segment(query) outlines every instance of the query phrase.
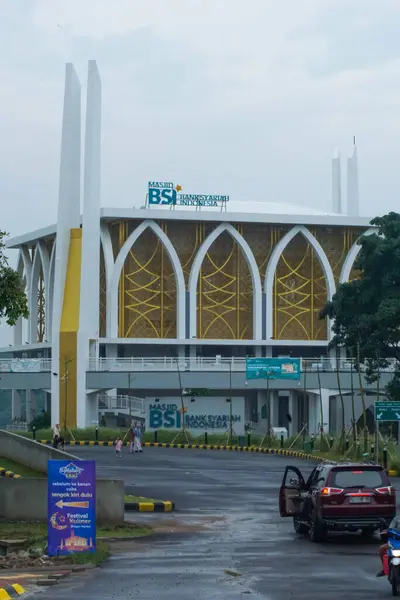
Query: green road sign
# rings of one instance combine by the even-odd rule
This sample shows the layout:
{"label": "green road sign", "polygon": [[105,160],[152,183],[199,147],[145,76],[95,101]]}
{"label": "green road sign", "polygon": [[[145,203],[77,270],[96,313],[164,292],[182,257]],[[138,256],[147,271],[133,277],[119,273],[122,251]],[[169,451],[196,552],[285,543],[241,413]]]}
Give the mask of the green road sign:
{"label": "green road sign", "polygon": [[376,421],[400,421],[400,401],[379,401],[375,403],[375,417]]}

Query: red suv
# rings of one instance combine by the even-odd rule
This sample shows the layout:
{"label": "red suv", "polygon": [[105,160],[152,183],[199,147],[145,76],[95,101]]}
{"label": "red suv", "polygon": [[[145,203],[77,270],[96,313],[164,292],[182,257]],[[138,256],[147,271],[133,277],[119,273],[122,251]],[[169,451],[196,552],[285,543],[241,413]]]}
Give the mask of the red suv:
{"label": "red suv", "polygon": [[302,534],[307,533],[312,541],[318,542],[324,540],[329,531],[360,531],[368,535],[379,529],[384,529],[396,514],[396,500],[395,491],[384,469],[377,464],[363,463],[320,463],[312,472],[306,482],[297,467],[287,466],[285,472],[279,494],[280,517],[293,517],[295,532]]}

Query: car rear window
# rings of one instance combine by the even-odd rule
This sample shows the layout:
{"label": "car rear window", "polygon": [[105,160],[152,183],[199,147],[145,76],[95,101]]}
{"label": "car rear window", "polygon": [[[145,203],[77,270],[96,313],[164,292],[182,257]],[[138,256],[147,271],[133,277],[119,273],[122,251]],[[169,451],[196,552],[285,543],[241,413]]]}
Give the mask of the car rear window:
{"label": "car rear window", "polygon": [[353,470],[336,470],[332,472],[332,479],[333,477],[332,485],[339,488],[356,487],[378,488],[385,484],[385,480],[383,477],[383,472],[379,470],[371,470],[355,469]]}

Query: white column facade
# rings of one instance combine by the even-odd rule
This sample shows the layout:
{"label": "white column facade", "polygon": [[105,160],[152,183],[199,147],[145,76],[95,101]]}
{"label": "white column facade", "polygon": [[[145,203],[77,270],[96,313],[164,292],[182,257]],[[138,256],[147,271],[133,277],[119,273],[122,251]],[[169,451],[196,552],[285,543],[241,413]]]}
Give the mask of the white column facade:
{"label": "white column facade", "polygon": [[[61,148],[58,210],[57,221],[56,249],[54,271],[53,314],[52,319],[52,372],[59,375],[59,339],[66,273],[68,260],[70,233],[71,228],[78,228],[80,224],[80,177],[81,149],[81,86],[73,65],[69,62],[66,66]],[[52,425],[60,421],[59,408],[59,376],[53,376],[51,387],[51,403]]]}
{"label": "white column facade", "polygon": [[336,149],[332,160],[332,207],[334,212],[340,214],[342,213],[342,204],[341,181],[341,163],[340,154],[338,149]]}
{"label": "white column facade", "polygon": [[20,390],[12,390],[12,419],[21,419],[22,412],[21,409],[21,397]]}
{"label": "white column facade", "polygon": [[100,250],[100,207],[101,173],[101,83],[96,61],[89,61],[87,93],[85,145],[84,167],[82,256],[80,294],[80,313],[78,339],[77,396],[77,427],[84,427],[91,422],[94,418],[90,418],[88,423],[88,413],[92,417],[92,409],[87,406],[90,397],[90,407],[93,403],[92,395],[88,395],[86,391],[86,371],[89,355],[89,340],[99,338]]}
{"label": "white column facade", "polygon": [[291,420],[288,424],[289,433],[289,437],[295,435],[299,432],[298,413],[298,403],[297,392],[290,390],[289,393],[289,413],[291,417]]}
{"label": "white column facade", "polygon": [[358,170],[358,159],[357,148],[355,144],[354,145],[353,154],[351,158],[348,159],[347,170],[347,201],[348,215],[354,217],[358,217],[360,212],[359,201],[359,193]]}

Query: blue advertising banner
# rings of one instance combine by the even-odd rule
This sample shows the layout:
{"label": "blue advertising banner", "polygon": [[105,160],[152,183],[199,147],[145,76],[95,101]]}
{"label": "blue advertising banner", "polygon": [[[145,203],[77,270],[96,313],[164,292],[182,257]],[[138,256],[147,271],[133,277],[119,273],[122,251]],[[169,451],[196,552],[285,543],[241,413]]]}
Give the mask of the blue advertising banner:
{"label": "blue advertising banner", "polygon": [[48,556],[67,555],[72,553],[96,551],[96,465],[95,461],[78,461],[74,462],[55,460],[48,460]]}
{"label": "blue advertising banner", "polygon": [[301,358],[246,358],[246,380],[259,379],[290,379],[299,380],[300,378],[301,366]]}

